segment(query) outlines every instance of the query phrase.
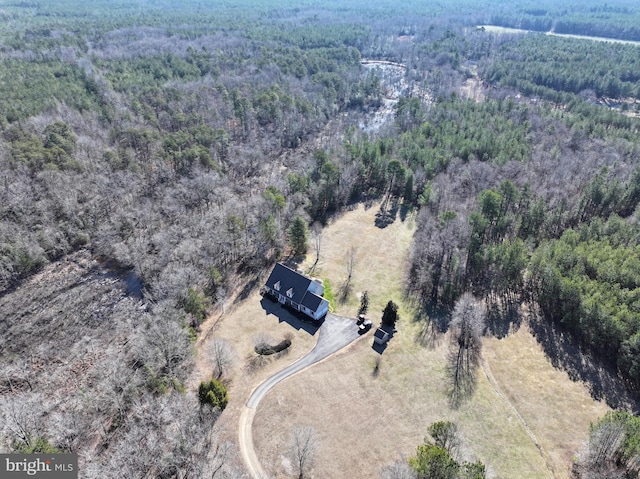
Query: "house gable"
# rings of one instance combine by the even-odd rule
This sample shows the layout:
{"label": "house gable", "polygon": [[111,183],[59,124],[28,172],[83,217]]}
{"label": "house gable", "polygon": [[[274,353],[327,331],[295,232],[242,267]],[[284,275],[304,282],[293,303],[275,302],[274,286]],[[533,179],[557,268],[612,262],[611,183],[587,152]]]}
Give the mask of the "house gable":
{"label": "house gable", "polygon": [[311,311],[317,311],[322,301],[326,301],[325,299],[311,292],[306,293],[301,304]]}

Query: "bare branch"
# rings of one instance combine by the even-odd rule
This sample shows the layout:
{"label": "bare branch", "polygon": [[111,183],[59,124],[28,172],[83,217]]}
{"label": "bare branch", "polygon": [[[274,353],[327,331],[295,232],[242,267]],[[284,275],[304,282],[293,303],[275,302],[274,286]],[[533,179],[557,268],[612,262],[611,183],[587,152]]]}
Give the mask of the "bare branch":
{"label": "bare branch", "polygon": [[381,470],[380,479],[416,479],[416,474],[411,468],[406,460],[399,460],[385,467]]}
{"label": "bare branch", "polygon": [[227,340],[219,338],[214,338],[207,344],[206,351],[212,362],[213,368],[213,375],[218,379],[229,374],[236,361],[236,356],[232,346]]}
{"label": "bare branch", "polygon": [[456,407],[465,399],[472,395],[476,385],[476,368],[479,363],[481,347],[481,336],[484,329],[485,314],[479,302],[469,293],[465,293],[456,303],[450,324],[451,340],[449,355],[449,363],[447,370],[450,383],[450,401],[452,406]]}
{"label": "bare branch", "polygon": [[312,467],[315,460],[315,456],[318,448],[318,441],[315,429],[309,426],[297,426],[293,429],[290,449],[290,453],[292,461],[295,465],[298,479],[302,479],[306,478],[309,471]]}

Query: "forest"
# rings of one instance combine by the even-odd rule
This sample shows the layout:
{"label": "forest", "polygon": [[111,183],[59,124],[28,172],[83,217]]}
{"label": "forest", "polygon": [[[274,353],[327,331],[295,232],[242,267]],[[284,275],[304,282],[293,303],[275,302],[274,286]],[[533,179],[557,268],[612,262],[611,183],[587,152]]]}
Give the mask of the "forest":
{"label": "forest", "polygon": [[[498,0],[422,2],[269,2],[264,0],[89,2],[62,0],[35,2],[0,1],[0,451],[79,453],[83,477],[103,477],[104,469],[119,470],[119,477],[245,477],[243,467],[212,427],[224,406],[185,394],[201,322],[230,299],[249,295],[275,262],[294,253],[290,228],[296,221],[320,228],[357,203],[381,201],[382,216],[393,222],[399,210],[414,212],[417,225],[405,274],[406,292],[425,313],[434,309],[450,314],[467,292],[486,304],[489,318],[486,335],[504,336],[513,320],[511,312],[525,305],[572,340],[587,355],[622,381],[636,400],[640,386],[640,116],[640,46],[543,35],[545,31],[640,41],[640,7],[630,0],[567,2]],[[637,478],[640,435],[635,417],[619,411],[594,424],[589,447],[596,451],[606,429],[618,431],[611,455],[588,454],[574,465],[573,477],[606,477],[612,469]],[[384,108],[392,90],[398,93],[389,121],[367,131],[359,126]],[[402,78],[388,79],[381,69],[365,68],[364,59],[402,64]],[[479,28],[483,24],[533,30],[528,34],[496,34]],[[428,477],[423,465],[413,467],[414,477]],[[437,324],[443,334],[450,324]]]}

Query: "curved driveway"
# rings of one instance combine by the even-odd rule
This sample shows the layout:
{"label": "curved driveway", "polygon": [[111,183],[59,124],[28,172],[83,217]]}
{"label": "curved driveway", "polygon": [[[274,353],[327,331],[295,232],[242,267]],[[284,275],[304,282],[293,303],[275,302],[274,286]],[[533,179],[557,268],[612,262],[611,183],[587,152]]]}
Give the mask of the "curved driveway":
{"label": "curved driveway", "polygon": [[283,380],[324,359],[345,347],[360,337],[357,326],[354,320],[337,316],[329,313],[319,330],[318,340],[315,347],[306,355],[287,367],[268,378],[254,390],[242,409],[239,424],[239,444],[242,457],[253,479],[264,479],[268,477],[260,464],[254,449],[252,433],[252,425],[257,407],[267,392]]}

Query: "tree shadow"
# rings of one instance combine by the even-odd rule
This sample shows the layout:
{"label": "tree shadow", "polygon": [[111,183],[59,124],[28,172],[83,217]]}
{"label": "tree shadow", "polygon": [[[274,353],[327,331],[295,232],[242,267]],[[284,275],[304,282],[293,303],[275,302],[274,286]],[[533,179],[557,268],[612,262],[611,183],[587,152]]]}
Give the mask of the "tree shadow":
{"label": "tree shadow", "polygon": [[381,360],[381,356],[376,356],[374,364],[374,367],[371,374],[372,378],[376,379],[379,376],[380,372]]}
{"label": "tree shadow", "polygon": [[376,212],[375,226],[382,229],[394,223],[398,213],[399,208],[397,200],[391,204],[389,209],[386,208],[384,202],[381,206],[377,214]]}
{"label": "tree shadow", "polygon": [[383,229],[390,225],[395,221],[395,217],[390,214],[391,213],[385,212],[379,212],[376,214],[375,225],[375,226],[381,229]]}
{"label": "tree shadow", "polygon": [[402,204],[400,208],[400,218],[401,222],[405,222],[409,214],[412,210],[412,207],[408,205],[404,204]]}
{"label": "tree shadow", "polygon": [[320,258],[316,257],[315,261],[307,271],[306,274],[309,275],[313,275],[317,266],[319,259]]}
{"label": "tree shadow", "polygon": [[417,310],[413,317],[413,321],[421,323],[420,328],[415,337],[415,341],[420,345],[432,349],[439,345],[448,329],[450,319],[450,315],[448,311],[428,305],[421,305]]}
{"label": "tree shadow", "polygon": [[639,409],[640,402],[638,396],[628,390],[623,380],[619,377],[615,368],[604,363],[583,350],[576,341],[568,333],[544,318],[537,312],[531,312],[529,323],[532,333],[550,360],[553,366],[566,372],[572,380],[582,382],[587,385],[592,398],[599,401],[604,400],[609,407],[634,411]]}
{"label": "tree shadow", "polygon": [[367,197],[364,198],[363,203],[365,211],[370,209],[371,208],[372,208],[375,203],[375,199],[367,196]]}
{"label": "tree shadow", "polygon": [[[452,409],[457,409],[472,397],[476,389],[477,383],[477,374],[472,374],[457,382],[450,382],[448,393],[449,395],[449,404]],[[477,369],[474,369],[474,373],[477,373]]]}
{"label": "tree shadow", "polygon": [[280,261],[283,264],[289,268],[295,271],[299,269],[301,264],[303,263],[305,259],[305,255],[300,255],[302,256],[290,256]]}
{"label": "tree shadow", "polygon": [[498,339],[503,339],[511,333],[517,331],[521,327],[523,319],[521,304],[515,301],[508,301],[497,300],[493,301],[487,301],[486,330]]}
{"label": "tree shadow", "polygon": [[260,303],[267,315],[272,314],[277,317],[280,322],[285,322],[297,330],[302,330],[313,336],[315,335],[323,323],[325,318],[316,321],[299,312],[280,304],[278,301],[268,296],[262,298]]}
{"label": "tree shadow", "polygon": [[338,290],[338,301],[341,305],[346,303],[351,292],[351,288],[350,281],[346,279],[340,286]]}
{"label": "tree shadow", "polygon": [[446,373],[448,385],[449,404],[451,408],[458,409],[461,405],[472,397],[477,387],[477,382],[479,361],[478,357],[473,354],[467,362],[462,366],[456,362],[457,350],[457,346],[453,344],[448,356],[448,363],[446,369]]}
{"label": "tree shadow", "polygon": [[440,332],[435,322],[428,318],[422,322],[421,327],[415,337],[415,342],[421,346],[430,349],[434,349],[441,344],[443,337],[443,333]]}
{"label": "tree shadow", "polygon": [[247,356],[245,369],[244,370],[247,375],[253,375],[262,369],[272,361],[271,357],[253,353]]}
{"label": "tree shadow", "polygon": [[237,296],[234,301],[236,304],[247,299],[261,284],[260,277],[256,276],[255,278],[248,282],[244,286]]}

